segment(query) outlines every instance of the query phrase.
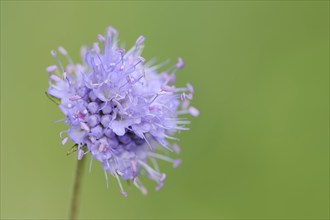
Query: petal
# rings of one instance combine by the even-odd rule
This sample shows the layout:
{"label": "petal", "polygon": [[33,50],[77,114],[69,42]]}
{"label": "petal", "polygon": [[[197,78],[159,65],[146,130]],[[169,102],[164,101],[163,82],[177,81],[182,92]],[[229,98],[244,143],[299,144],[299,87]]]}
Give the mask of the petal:
{"label": "petal", "polygon": [[125,127],[124,123],[121,122],[123,121],[112,121],[110,125],[110,127],[113,131],[115,133],[119,136],[121,136],[125,134]]}
{"label": "petal", "polygon": [[109,101],[110,100],[115,97],[117,93],[116,90],[111,87],[112,86],[107,83],[105,83],[103,84],[97,88],[93,90],[96,97],[105,102]]}
{"label": "petal", "polygon": [[80,143],[82,142],[86,132],[79,127],[77,126],[73,127],[71,127],[68,134],[71,140],[76,143]]}

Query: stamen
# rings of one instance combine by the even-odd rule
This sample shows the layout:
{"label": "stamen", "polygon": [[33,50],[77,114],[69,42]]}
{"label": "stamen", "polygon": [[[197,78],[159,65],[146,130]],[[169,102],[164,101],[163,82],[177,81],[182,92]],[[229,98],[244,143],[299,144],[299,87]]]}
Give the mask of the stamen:
{"label": "stamen", "polygon": [[[111,73],[109,72],[104,68],[104,64],[99,54],[97,54],[97,56],[101,64],[101,66],[104,72],[108,74]],[[109,79],[110,74],[108,77],[108,79],[106,79],[104,83],[107,82],[111,81]]]}
{"label": "stamen", "polygon": [[187,109],[188,108],[190,103],[189,100],[184,100],[181,105],[182,109]]}
{"label": "stamen", "polygon": [[61,47],[58,47],[58,51],[63,55],[65,56],[69,54],[67,52],[63,47],[59,46]]}
{"label": "stamen", "polygon": [[160,170],[157,162],[155,158],[151,157],[150,159],[153,165],[155,170],[158,172],[160,172]]}
{"label": "stamen", "polygon": [[122,86],[121,85],[119,89],[123,89],[122,88],[130,83],[131,87],[132,86],[138,82],[144,77],[146,76],[143,75],[141,76],[136,80],[129,75],[127,76],[127,80]]}
{"label": "stamen", "polygon": [[93,57],[90,62],[91,62],[91,65],[93,70],[95,74],[99,74],[100,71],[98,70],[100,70],[99,65],[95,64],[94,58],[95,59],[94,57]]}
{"label": "stamen", "polygon": [[101,53],[100,52],[100,49],[98,44],[96,41],[94,44],[93,42],[93,47],[92,51],[96,53],[97,54]]}
{"label": "stamen", "polygon": [[[182,127],[178,126],[168,127],[164,126],[161,124],[155,123],[156,126],[157,124],[157,126],[165,129],[169,129],[184,130],[189,130],[189,128]],[[169,139],[178,140],[177,138],[167,136]],[[185,114],[187,113],[186,111]]]}
{"label": "stamen", "polygon": [[97,35],[99,41],[103,43],[104,43],[106,39],[105,38],[103,35],[99,34],[98,33],[98,37]]}
{"label": "stamen", "polygon": [[90,174],[91,172],[93,159],[93,156],[91,156],[90,159],[89,172]]}
{"label": "stamen", "polygon": [[153,148],[147,139],[144,134],[142,134],[143,136],[144,141],[145,140],[148,145],[151,151],[152,150],[153,152]]}
{"label": "stamen", "polygon": [[48,66],[46,69],[47,72],[49,73],[53,72],[57,70],[57,66],[55,65],[51,65],[53,66]]}
{"label": "stamen", "polygon": [[63,130],[65,131],[61,131],[59,135],[62,140],[63,138],[62,137],[63,133],[68,133],[69,130]]}
{"label": "stamen", "polygon": [[179,69],[182,69],[184,67],[184,63],[181,57],[179,57],[178,60],[177,65],[176,63],[176,67]]}
{"label": "stamen", "polygon": [[64,117],[63,119],[55,120],[54,123],[65,122],[66,119]]}
{"label": "stamen", "polygon": [[113,35],[117,33],[117,30],[111,26],[110,25],[107,29],[107,31],[108,37],[112,37]]}
{"label": "stamen", "polygon": [[108,189],[109,187],[108,182],[108,178],[107,171],[105,169],[104,172],[106,180],[106,185]]}
{"label": "stamen", "polygon": [[179,146],[175,143],[172,145],[172,147],[175,153],[179,154],[181,150]]}
{"label": "stamen", "polygon": [[164,186],[164,182],[159,182],[155,188],[156,191],[158,191]]}
{"label": "stamen", "polygon": [[118,176],[117,172],[114,172],[114,175],[118,182],[120,189],[122,195],[126,197],[127,197],[127,192],[125,192],[122,185],[119,177]]}
{"label": "stamen", "polygon": [[71,65],[74,65],[73,61],[67,52],[63,47],[58,47],[58,51],[64,56],[65,56],[68,61]]}
{"label": "stamen", "polygon": [[159,88],[161,88],[161,90],[168,92],[173,92],[175,89],[173,86],[163,85]]}
{"label": "stamen", "polygon": [[62,74],[63,78],[63,79],[67,80],[67,81],[71,87],[72,84],[68,77],[67,76],[67,72],[65,71],[64,70]]}
{"label": "stamen", "polygon": [[138,60],[139,60],[137,64],[135,64],[135,66],[142,62],[142,63],[145,62],[145,58],[144,58],[140,56],[139,55]]}
{"label": "stamen", "polygon": [[199,111],[194,107],[191,106],[188,110],[191,115],[195,117],[197,117],[199,115]]}
{"label": "stamen", "polygon": [[150,176],[150,178],[154,180],[159,183],[159,182],[163,182],[165,180],[166,176],[166,174],[164,173],[160,173],[151,168],[149,165],[140,160],[137,162],[144,167]]}
{"label": "stamen", "polygon": [[137,177],[133,182],[136,187],[141,191],[143,195],[147,195],[147,189],[145,187]]}
{"label": "stamen", "polygon": [[61,143],[63,144],[61,145],[65,145],[68,140],[68,137],[64,137],[66,138],[62,139]]}
{"label": "stamen", "polygon": [[107,42],[108,46],[106,47],[110,47],[115,40],[116,34],[117,34],[117,30],[110,26],[107,28]]}
{"label": "stamen", "polygon": [[156,94],[153,99],[149,102],[149,106],[150,105],[158,98],[159,94]]}
{"label": "stamen", "polygon": [[175,123],[180,124],[186,125],[192,123],[189,121],[178,121]]}
{"label": "stamen", "polygon": [[157,59],[151,59],[151,60],[147,62],[144,66],[148,68],[149,71],[155,71],[169,63],[169,60],[167,60],[161,63],[154,66],[150,66],[157,61],[155,60]]}
{"label": "stamen", "polygon": [[177,168],[181,162],[181,160],[179,159],[173,159],[169,157],[159,154],[151,152],[148,152],[148,155],[154,158],[161,159],[161,160],[166,161],[172,163],[174,168]]}
{"label": "stamen", "polygon": [[134,181],[137,175],[137,165],[135,160],[131,160],[130,163],[131,163],[132,177],[132,181]]}
{"label": "stamen", "polygon": [[186,85],[190,93],[194,93],[194,89],[192,85],[188,83]]}
{"label": "stamen", "polygon": [[129,72],[133,70],[134,71],[137,65],[146,61],[145,60],[143,57],[138,57],[137,59],[138,61],[127,70],[124,72],[129,73],[131,73]]}
{"label": "stamen", "polygon": [[62,70],[63,73],[64,71],[64,69],[61,61],[58,57],[55,50],[52,50],[50,53],[56,60],[58,64],[59,65],[61,70]]}
{"label": "stamen", "polygon": [[139,45],[143,44],[144,40],[145,40],[144,36],[141,35],[136,41],[136,46],[141,46]]}
{"label": "stamen", "polygon": [[181,163],[181,160],[180,159],[176,159],[173,164],[173,168],[177,168]]}
{"label": "stamen", "polygon": [[176,87],[175,92],[186,92],[189,90],[186,88],[177,88]]}
{"label": "stamen", "polygon": [[176,77],[174,73],[173,73],[170,75],[166,74],[168,73],[167,72],[163,73],[163,77],[165,80],[166,85],[168,83],[174,83],[176,81]]}
{"label": "stamen", "polygon": [[[182,106],[183,110],[177,112],[178,115],[183,114],[188,114],[188,113],[193,116],[196,117],[199,115],[199,110],[194,107],[192,107],[192,106],[187,109],[184,108],[187,108],[187,105],[183,107]],[[188,104],[189,106],[189,103]]]}
{"label": "stamen", "polygon": [[165,134],[164,133],[164,137],[169,139],[178,141],[180,139],[170,136],[169,136]]}
{"label": "stamen", "polygon": [[180,96],[181,100],[184,101],[186,97],[185,93],[182,93]]}
{"label": "stamen", "polygon": [[51,54],[53,57],[56,57],[56,52],[57,51],[53,50],[52,49]]}
{"label": "stamen", "polygon": [[121,57],[120,63],[121,62],[120,70],[124,70],[124,59],[125,49],[120,48],[119,47],[116,51],[120,53]]}
{"label": "stamen", "polygon": [[80,55],[82,60],[85,61],[85,58],[88,50],[86,46],[82,46],[80,50]]}

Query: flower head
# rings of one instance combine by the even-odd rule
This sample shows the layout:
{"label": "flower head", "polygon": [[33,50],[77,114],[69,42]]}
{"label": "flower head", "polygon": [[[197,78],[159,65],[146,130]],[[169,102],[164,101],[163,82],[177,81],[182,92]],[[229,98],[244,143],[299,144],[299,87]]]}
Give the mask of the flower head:
{"label": "flower head", "polygon": [[74,64],[64,47],[58,47],[58,52],[67,59],[69,65],[63,66],[55,50],[50,53],[57,59],[58,65],[53,65],[46,68],[49,75],[50,86],[47,94],[59,100],[59,107],[66,117],[65,121],[69,129],[60,133],[64,145],[69,137],[76,145],[78,161],[88,153],[102,164],[104,170],[114,176],[118,181],[122,194],[127,195],[121,184],[121,179],[132,181],[137,188],[146,193],[145,189],[138,177],[140,173],[145,173],[149,178],[157,183],[156,189],[160,189],[163,185],[165,174],[159,171],[156,160],[164,160],[172,163],[175,168],[179,165],[180,161],[158,153],[156,149],[163,148],[169,151],[179,152],[178,146],[167,140],[178,140],[172,135],[181,130],[188,130],[185,126],[189,121],[178,117],[182,114],[190,114],[196,117],[199,113],[196,108],[190,107],[189,103],[194,93],[193,88],[190,84],[183,88],[178,88],[174,86],[176,72],[184,66],[183,60],[179,58],[177,63],[166,71],[159,73],[159,68],[163,65],[153,65],[153,61],[145,63],[145,59],[141,55],[145,38],[141,36],[137,39],[134,46],[126,52],[124,48],[118,47],[118,32],[110,26],[104,35],[98,35],[99,42],[95,42],[91,48],[82,47],[81,55],[84,64]]}

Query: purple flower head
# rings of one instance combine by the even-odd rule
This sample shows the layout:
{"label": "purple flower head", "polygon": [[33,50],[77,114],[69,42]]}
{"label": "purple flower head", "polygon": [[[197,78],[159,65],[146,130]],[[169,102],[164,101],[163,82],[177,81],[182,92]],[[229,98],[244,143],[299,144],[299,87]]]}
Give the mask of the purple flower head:
{"label": "purple flower head", "polygon": [[[179,165],[180,160],[171,158],[159,153],[157,149],[163,148],[169,151],[180,152],[177,144],[170,143],[169,140],[178,140],[172,135],[181,130],[189,130],[184,126],[190,122],[179,116],[183,114],[190,114],[197,117],[199,113],[196,108],[190,106],[190,101],[193,96],[193,87],[189,84],[183,88],[178,88],[174,86],[176,72],[185,66],[181,57],[177,63],[166,71],[161,73],[157,70],[163,65],[153,65],[152,61],[145,63],[145,59],[141,55],[145,38],[140,36],[133,47],[127,51],[123,48],[118,47],[118,32],[110,26],[104,35],[98,35],[99,43],[95,42],[91,48],[82,48],[81,53],[83,64],[74,64],[64,47],[58,47],[58,52],[68,60],[68,66],[63,66],[55,50],[50,53],[57,59],[58,65],[53,65],[46,68],[49,75],[50,86],[47,92],[50,96],[57,98],[60,102],[59,107],[66,117],[65,121],[69,129],[60,133],[63,145],[70,138],[77,146],[77,153],[79,161],[87,152],[102,164],[104,170],[116,178],[119,184],[122,194],[127,195],[121,184],[121,179],[129,180],[145,194],[146,190],[139,179],[139,175],[145,174],[152,180],[156,182],[156,190],[163,186],[166,175],[159,170],[156,160],[162,160],[172,163],[174,168]],[[63,136],[66,131],[69,136]]]}

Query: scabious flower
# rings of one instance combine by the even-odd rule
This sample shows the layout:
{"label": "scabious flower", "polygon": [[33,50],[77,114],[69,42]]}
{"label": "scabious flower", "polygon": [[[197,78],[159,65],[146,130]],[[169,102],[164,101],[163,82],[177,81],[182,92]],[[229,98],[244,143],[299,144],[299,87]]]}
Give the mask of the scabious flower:
{"label": "scabious flower", "polygon": [[169,161],[175,168],[180,164],[180,159],[174,159],[157,152],[162,148],[179,153],[178,145],[168,140],[177,140],[173,135],[178,131],[189,129],[184,126],[190,122],[179,115],[190,114],[198,117],[199,111],[189,104],[194,92],[193,87],[189,84],[183,88],[178,88],[174,86],[176,72],[184,66],[183,60],[179,58],[176,64],[163,72],[158,71],[162,64],[154,65],[154,61],[144,63],[145,59],[140,56],[143,48],[144,37],[140,36],[136,41],[134,46],[126,52],[124,48],[118,46],[118,32],[110,26],[105,35],[98,35],[98,41],[90,48],[83,47],[81,50],[82,64],[75,64],[62,46],[57,51],[67,59],[69,65],[63,66],[56,51],[51,52],[52,56],[56,58],[58,65],[53,65],[46,68],[49,75],[50,86],[47,92],[51,97],[58,99],[58,106],[65,115],[65,121],[69,129],[60,133],[63,146],[69,139],[76,144],[77,159],[81,160],[84,155],[90,153],[92,157],[101,163],[106,175],[109,173],[117,179],[122,195],[127,195],[122,186],[121,179],[132,181],[137,188],[143,193],[147,192],[138,176],[144,174],[157,183],[156,190],[161,189],[166,175],[158,170],[157,160]]}

